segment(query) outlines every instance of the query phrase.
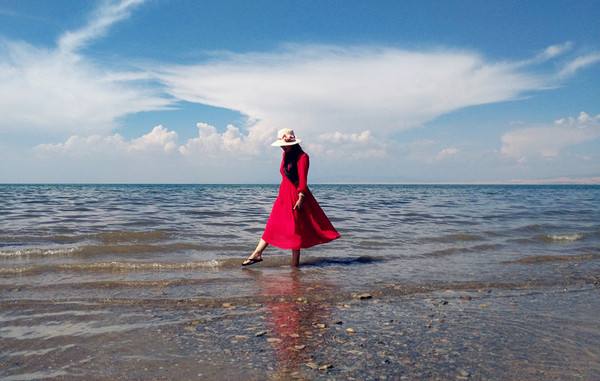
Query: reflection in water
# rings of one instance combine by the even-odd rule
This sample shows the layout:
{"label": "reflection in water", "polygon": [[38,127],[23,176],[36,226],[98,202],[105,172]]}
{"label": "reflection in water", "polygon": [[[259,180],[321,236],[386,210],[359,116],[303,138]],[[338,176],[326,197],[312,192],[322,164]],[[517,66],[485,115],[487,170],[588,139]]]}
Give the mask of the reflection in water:
{"label": "reflection in water", "polygon": [[337,290],[334,285],[323,281],[310,280],[300,269],[291,268],[288,273],[264,274],[260,271],[248,270],[256,279],[260,295],[265,298],[267,311],[265,318],[266,324],[269,330],[269,338],[277,357],[277,373],[282,374],[300,370],[302,364],[309,362],[318,349],[324,345],[325,333],[324,327],[329,324],[332,306],[325,301],[325,295],[331,295]]}

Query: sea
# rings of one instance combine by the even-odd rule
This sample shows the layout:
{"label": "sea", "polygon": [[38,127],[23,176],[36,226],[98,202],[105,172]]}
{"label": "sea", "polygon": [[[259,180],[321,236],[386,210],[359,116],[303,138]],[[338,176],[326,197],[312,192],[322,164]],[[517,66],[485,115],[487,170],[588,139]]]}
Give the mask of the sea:
{"label": "sea", "polygon": [[[483,300],[474,308],[480,312],[485,304],[501,306],[477,320],[482,337],[461,336],[458,329],[449,335],[472,345],[488,339],[497,344],[512,337],[528,361],[531,379],[553,369],[564,379],[598,376],[600,338],[597,317],[600,312],[600,185],[464,185],[312,184],[309,188],[342,237],[329,243],[302,250],[300,268],[290,276],[291,251],[269,246],[263,254],[264,261],[246,268],[240,265],[258,243],[278,191],[278,185],[146,184],[0,184],[0,378],[8,380],[60,378],[146,378],[145,368],[155,380],[172,376],[208,378],[264,377],[267,373],[282,371],[266,360],[245,373],[235,373],[227,362],[239,346],[227,331],[244,336],[238,325],[258,314],[265,317],[265,301],[292,296],[303,303],[313,297],[344,309],[354,301],[393,298],[387,305],[404,306],[404,319],[420,318],[427,302],[461,306],[468,298],[498,295],[497,304]],[[479,352],[479,365],[464,363],[470,370],[455,369],[451,363],[429,362],[428,374],[442,378],[456,371],[489,379],[509,377],[509,355],[486,357]],[[314,378],[344,378],[349,375],[369,380],[371,366],[344,373],[342,364],[319,371],[307,366],[292,370],[286,362],[282,375],[315,371]],[[527,350],[536,347],[543,352],[549,344],[568,348],[549,363],[551,356],[534,356]],[[192,332],[212,337],[211,346],[192,343],[185,333],[192,321],[197,323]],[[370,327],[372,336],[384,329],[360,318],[362,309],[349,315],[357,327]],[[198,320],[212,325],[212,336],[200,330]],[[391,368],[386,374],[393,380],[401,375]],[[216,326],[225,319],[232,319],[232,327]],[[410,376],[417,361],[404,367]],[[332,347],[331,358],[344,357]],[[261,345],[254,343],[248,350],[248,356]],[[516,297],[517,306],[503,302]],[[363,298],[355,296],[363,291],[371,294]],[[224,349],[234,352],[230,357],[221,353]]]}

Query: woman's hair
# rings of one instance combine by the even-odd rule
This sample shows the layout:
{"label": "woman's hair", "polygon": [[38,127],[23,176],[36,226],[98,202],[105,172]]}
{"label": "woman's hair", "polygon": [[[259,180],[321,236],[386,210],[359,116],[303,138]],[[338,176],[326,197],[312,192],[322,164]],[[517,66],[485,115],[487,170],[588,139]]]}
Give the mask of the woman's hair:
{"label": "woman's hair", "polygon": [[284,164],[283,168],[286,176],[292,183],[297,184],[299,178],[298,173],[297,162],[300,155],[304,152],[298,143],[294,145],[292,145],[290,149],[284,153]]}

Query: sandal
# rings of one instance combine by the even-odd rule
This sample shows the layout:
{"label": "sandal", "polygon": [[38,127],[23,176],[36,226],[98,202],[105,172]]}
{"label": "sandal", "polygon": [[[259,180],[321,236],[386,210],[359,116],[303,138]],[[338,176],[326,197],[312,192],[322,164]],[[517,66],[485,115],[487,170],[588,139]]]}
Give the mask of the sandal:
{"label": "sandal", "polygon": [[262,256],[257,256],[259,257],[252,258],[248,258],[242,262],[242,266],[246,266],[251,265],[255,263],[263,261]]}

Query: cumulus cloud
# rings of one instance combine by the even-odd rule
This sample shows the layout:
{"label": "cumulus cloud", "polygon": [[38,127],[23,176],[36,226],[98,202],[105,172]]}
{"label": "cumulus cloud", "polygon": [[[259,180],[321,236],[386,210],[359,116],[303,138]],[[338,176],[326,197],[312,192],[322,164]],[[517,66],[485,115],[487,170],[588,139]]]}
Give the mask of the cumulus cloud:
{"label": "cumulus cloud", "polygon": [[293,128],[300,135],[314,137],[332,130],[346,133],[359,133],[367,129],[375,136],[418,126],[440,115],[469,106],[509,100],[545,86],[545,78],[524,71],[519,65],[503,62],[491,62],[473,52],[445,50],[409,50],[387,47],[348,47],[297,45],[289,45],[279,52],[267,53],[227,54],[202,64],[165,66],[156,72],[157,77],[165,84],[167,93],[178,99],[236,110],[257,121],[259,128],[273,132],[282,127]]}
{"label": "cumulus cloud", "polygon": [[387,144],[373,137],[370,130],[366,130],[358,133],[344,133],[337,131],[321,134],[317,136],[310,142],[306,145],[311,152],[317,155],[336,157],[342,155],[346,158],[353,159],[378,158],[383,157],[387,154]]}
{"label": "cumulus cloud", "polygon": [[543,126],[522,128],[511,131],[503,135],[501,139],[502,143],[501,152],[502,155],[518,160],[522,162],[529,156],[540,156],[546,158],[552,158],[558,156],[561,151],[570,146],[595,139],[600,137],[600,115],[592,116],[582,111],[578,117],[570,117],[557,120],[551,125]]}
{"label": "cumulus cloud", "polygon": [[88,136],[72,135],[62,143],[46,144],[40,144],[33,148],[37,154],[50,154],[73,155],[77,156],[98,154],[115,155],[144,153],[165,154],[181,157],[189,157],[193,159],[200,157],[206,157],[210,158],[219,157],[225,159],[228,155],[233,153],[237,156],[256,156],[275,139],[271,136],[263,135],[252,129],[246,134],[242,133],[238,127],[229,124],[225,131],[221,133],[213,126],[207,123],[197,122],[198,136],[189,139],[180,146],[177,133],[161,125],[154,126],[151,131],[137,138],[128,140],[118,133],[107,135],[94,134]]}
{"label": "cumulus cloud", "polygon": [[177,151],[177,143],[178,137],[176,131],[170,131],[161,125],[157,125],[148,133],[136,139],[128,140],[119,134],[82,136],[74,135],[68,138],[64,143],[48,144],[41,144],[34,147],[34,152],[40,155],[55,155],[80,156],[113,155],[121,155],[131,153],[161,153],[170,154]]}
{"label": "cumulus cloud", "polygon": [[143,79],[145,75],[138,73],[134,77],[133,72],[119,73],[98,66],[76,51],[95,38],[103,35],[112,24],[127,17],[132,7],[142,1],[126,1],[105,3],[94,13],[94,17],[81,29],[67,32],[60,36],[56,48],[37,47],[21,41],[0,40],[0,103],[0,131],[26,131],[86,134],[105,133],[116,127],[118,118],[133,113],[167,108],[173,102],[147,83],[136,82],[131,79]]}
{"label": "cumulus cloud", "polygon": [[259,154],[273,139],[273,137],[256,128],[250,128],[247,134],[242,133],[238,127],[232,125],[228,125],[225,131],[221,133],[213,126],[206,123],[197,123],[198,136],[190,139],[183,145],[177,149],[184,156],[199,156],[215,157],[224,154],[232,154],[246,156],[251,156]]}

